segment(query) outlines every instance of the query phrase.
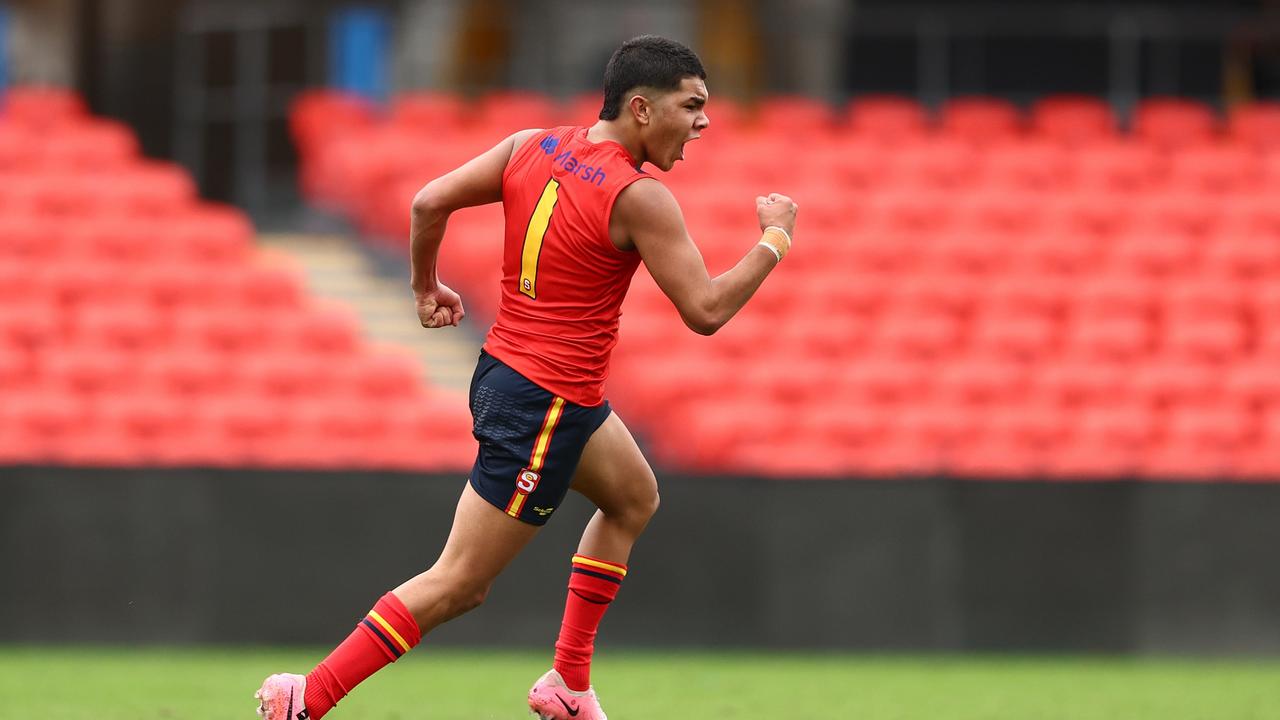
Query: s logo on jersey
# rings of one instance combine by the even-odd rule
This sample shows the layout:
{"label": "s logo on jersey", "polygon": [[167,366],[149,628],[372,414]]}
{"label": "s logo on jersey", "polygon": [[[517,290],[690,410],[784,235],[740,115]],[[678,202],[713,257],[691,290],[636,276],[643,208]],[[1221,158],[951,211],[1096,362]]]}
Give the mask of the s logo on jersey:
{"label": "s logo on jersey", "polygon": [[525,494],[531,494],[536,488],[540,481],[540,474],[526,468],[519,473],[516,485],[519,491]]}

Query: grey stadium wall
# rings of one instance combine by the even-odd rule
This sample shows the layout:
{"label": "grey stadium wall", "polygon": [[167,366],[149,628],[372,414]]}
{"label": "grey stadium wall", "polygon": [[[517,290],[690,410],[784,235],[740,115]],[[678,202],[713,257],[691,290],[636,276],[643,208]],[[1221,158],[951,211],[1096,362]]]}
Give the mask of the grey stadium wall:
{"label": "grey stadium wall", "polygon": [[[633,570],[602,631],[601,646],[782,647],[884,650],[1271,654],[1280,652],[1280,484],[916,480],[796,481],[664,476],[662,507],[631,558]],[[431,563],[446,537],[462,477],[401,474],[226,471],[182,469],[107,470],[21,467],[0,470],[0,643],[206,643],[327,645],[341,639],[380,594]],[[550,524],[497,582],[486,605],[431,634],[435,644],[550,647],[558,627],[570,554],[591,507],[573,494]]]}

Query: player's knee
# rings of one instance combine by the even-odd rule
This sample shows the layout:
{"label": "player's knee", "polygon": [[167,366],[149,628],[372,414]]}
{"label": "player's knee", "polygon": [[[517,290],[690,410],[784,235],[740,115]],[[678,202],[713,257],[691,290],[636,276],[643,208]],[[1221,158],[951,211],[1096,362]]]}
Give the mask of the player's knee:
{"label": "player's knee", "polygon": [[660,495],[656,490],[648,497],[644,505],[643,509],[645,513],[645,518],[646,522],[655,515],[660,505]]}
{"label": "player's knee", "polygon": [[486,599],[490,588],[489,584],[470,584],[460,584],[450,595],[449,601],[454,615],[460,615],[479,607]]}
{"label": "player's knee", "polygon": [[637,497],[632,500],[621,514],[618,520],[632,532],[637,535],[642,532],[658,509],[660,499],[656,489],[652,492]]}

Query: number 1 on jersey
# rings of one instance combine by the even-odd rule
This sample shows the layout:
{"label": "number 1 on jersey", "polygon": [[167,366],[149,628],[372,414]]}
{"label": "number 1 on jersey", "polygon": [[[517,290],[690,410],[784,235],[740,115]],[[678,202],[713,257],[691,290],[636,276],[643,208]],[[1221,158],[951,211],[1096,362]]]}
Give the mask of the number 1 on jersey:
{"label": "number 1 on jersey", "polygon": [[544,238],[558,198],[559,183],[552,178],[544,188],[529,222],[522,250],[520,282],[520,291],[532,299],[536,299],[536,284],[539,258]]}

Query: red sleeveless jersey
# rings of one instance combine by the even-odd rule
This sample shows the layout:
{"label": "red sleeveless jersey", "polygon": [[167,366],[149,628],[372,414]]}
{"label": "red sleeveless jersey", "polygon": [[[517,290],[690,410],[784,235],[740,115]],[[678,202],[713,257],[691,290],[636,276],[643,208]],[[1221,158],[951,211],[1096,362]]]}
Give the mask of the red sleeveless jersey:
{"label": "red sleeveless jersey", "polygon": [[601,405],[610,356],[617,339],[622,303],[640,259],[638,253],[620,251],[611,243],[609,229],[611,210],[618,194],[629,184],[648,175],[638,170],[628,152],[616,141],[588,142],[586,127],[560,127],[541,132],[523,144],[502,175],[505,233],[502,286],[497,318],[484,344],[487,351],[539,386],[580,406]]}

